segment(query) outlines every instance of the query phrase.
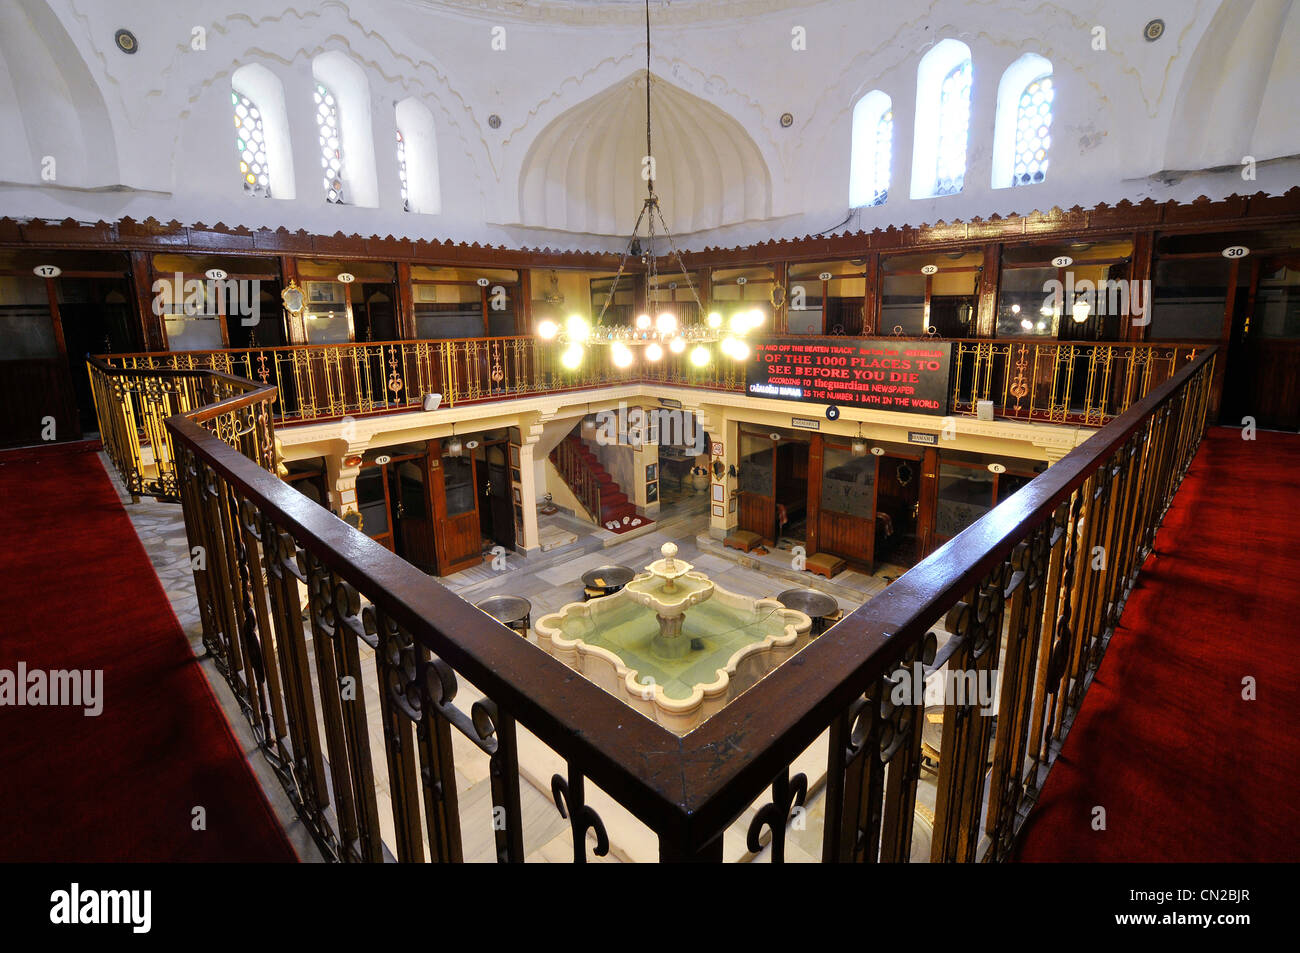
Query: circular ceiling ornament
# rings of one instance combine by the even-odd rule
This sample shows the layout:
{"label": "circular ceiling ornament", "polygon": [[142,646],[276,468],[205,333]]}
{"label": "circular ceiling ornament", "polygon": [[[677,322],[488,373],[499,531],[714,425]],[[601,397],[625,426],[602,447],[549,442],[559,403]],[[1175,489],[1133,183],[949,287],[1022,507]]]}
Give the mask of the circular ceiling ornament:
{"label": "circular ceiling ornament", "polygon": [[1165,29],[1165,24],[1163,20],[1158,18],[1150,21],[1146,24],[1143,30],[1143,34],[1146,41],[1153,42],[1157,40],[1162,36]]}
{"label": "circular ceiling ornament", "polygon": [[123,28],[116,31],[114,36],[115,44],[123,53],[130,54],[135,54],[138,50],[138,41],[135,35],[130,31]]}
{"label": "circular ceiling ornament", "polygon": [[500,116],[496,114],[490,114],[488,118],[488,123],[489,127],[495,130],[500,128],[502,121]]}
{"label": "circular ceiling ornament", "polygon": [[793,114],[786,112],[780,116],[780,124],[782,128],[788,128],[792,126],[794,119]]}

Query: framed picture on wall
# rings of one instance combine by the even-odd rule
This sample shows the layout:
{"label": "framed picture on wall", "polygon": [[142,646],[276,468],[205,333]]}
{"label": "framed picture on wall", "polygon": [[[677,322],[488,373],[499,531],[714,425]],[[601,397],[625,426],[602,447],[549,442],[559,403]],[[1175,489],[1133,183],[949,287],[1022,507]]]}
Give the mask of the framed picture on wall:
{"label": "framed picture on wall", "polygon": [[717,441],[712,442],[711,451],[712,456],[719,457],[724,455],[724,443]]}
{"label": "framed picture on wall", "polygon": [[653,482],[646,485],[646,498],[647,504],[655,503],[658,502],[659,493],[658,492],[658,482]]}
{"label": "framed picture on wall", "polygon": [[729,513],[735,513],[737,508],[737,498],[733,495],[729,501]]}
{"label": "framed picture on wall", "polygon": [[719,503],[714,503],[712,506],[712,515],[715,517],[721,518],[725,515],[723,506]]}
{"label": "framed picture on wall", "polygon": [[653,463],[646,465],[646,482],[651,483],[657,481],[657,463]]}
{"label": "framed picture on wall", "polygon": [[510,444],[510,466],[517,470],[520,466],[520,451],[519,446],[515,444]]}
{"label": "framed picture on wall", "polygon": [[714,503],[721,504],[725,501],[725,486],[720,483],[714,483],[712,486],[712,499]]}
{"label": "framed picture on wall", "polygon": [[522,505],[521,487],[517,486],[513,486],[513,491],[514,503],[518,505]]}

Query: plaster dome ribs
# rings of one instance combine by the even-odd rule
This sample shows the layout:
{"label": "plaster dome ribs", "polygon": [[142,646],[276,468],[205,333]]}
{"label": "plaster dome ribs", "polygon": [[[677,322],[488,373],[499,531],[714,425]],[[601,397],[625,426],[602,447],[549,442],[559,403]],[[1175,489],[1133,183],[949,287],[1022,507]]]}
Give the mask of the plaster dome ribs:
{"label": "plaster dome ribs", "polygon": [[[538,134],[523,163],[519,184],[520,225],[594,234],[625,235],[631,232],[646,189],[641,174],[645,145],[645,76],[642,72],[608,87],[555,118]],[[653,80],[651,114],[656,172],[655,183],[665,221],[675,235],[771,216],[771,175],[756,144],[738,121],[716,106],[655,75]]]}

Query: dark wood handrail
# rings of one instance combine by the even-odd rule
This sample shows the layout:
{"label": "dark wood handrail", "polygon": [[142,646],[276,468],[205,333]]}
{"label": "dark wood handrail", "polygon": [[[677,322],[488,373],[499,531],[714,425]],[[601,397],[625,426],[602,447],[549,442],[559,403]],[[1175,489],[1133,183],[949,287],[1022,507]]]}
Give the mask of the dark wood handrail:
{"label": "dark wood handrail", "polygon": [[1215,356],[1209,348],[1044,473],[958,535],[836,626],[689,734],[680,737],[629,709],[624,703],[488,617],[420,571],[263,470],[184,415],[167,419],[168,430],[278,524],[290,528],[300,544],[399,623],[422,645],[451,665],[660,835],[667,856],[688,855],[719,835],[787,765],[870,683],[887,672],[970,589],[1095,472]]}

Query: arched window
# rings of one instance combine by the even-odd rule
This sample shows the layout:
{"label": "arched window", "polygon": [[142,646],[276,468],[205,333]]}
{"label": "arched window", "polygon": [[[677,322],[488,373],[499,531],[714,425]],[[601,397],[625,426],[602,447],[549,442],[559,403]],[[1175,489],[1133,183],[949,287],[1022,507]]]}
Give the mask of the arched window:
{"label": "arched window", "polygon": [[231,93],[239,165],[244,190],[247,194],[260,197],[271,197],[271,185],[264,122],[261,112],[251,98],[234,88]]}
{"label": "arched window", "polygon": [[331,50],[320,54],[312,60],[312,73],[316,88],[317,121],[320,134],[323,177],[327,202],[362,207],[378,207],[379,197],[372,105],[366,71],[341,51]]}
{"label": "arched window", "polygon": [[288,127],[288,113],[282,84],[276,74],[261,64],[251,63],[237,68],[231,76],[231,113],[235,121],[235,141],[240,169],[240,178],[245,194],[291,201],[296,195],[291,143]]}
{"label": "arched window", "polygon": [[862,97],[854,107],[853,116],[850,177],[850,206],[854,208],[870,205],[881,205],[887,201],[891,175],[893,131],[892,101],[888,95],[879,90],[873,90]]}
{"label": "arched window", "polygon": [[416,97],[409,97],[395,104],[395,117],[398,139],[398,159],[404,209],[415,213],[436,214],[441,213],[441,204],[436,134],[432,112]]}
{"label": "arched window", "polygon": [[403,211],[411,211],[408,186],[408,176],[405,141],[401,130],[399,127],[396,131],[396,138],[398,169],[400,182],[400,191]]}
{"label": "arched window", "polygon": [[1036,54],[1029,53],[1020,57],[1007,68],[999,84],[993,155],[993,188],[999,188],[1040,183],[1045,180],[1051,141],[1050,136],[1055,91],[1051,62]]}
{"label": "arched window", "polygon": [[970,51],[966,44],[954,39],[945,39],[936,44],[918,64],[916,117],[911,192],[913,199],[959,193],[964,187],[970,118],[973,69]]}
{"label": "arched window", "polygon": [[969,130],[972,68],[970,59],[966,59],[949,71],[942,84],[940,102],[938,151],[934,187],[934,195],[954,194],[963,190]]}
{"label": "arched window", "polygon": [[329,203],[344,204],[344,194],[342,176],[343,155],[337,101],[332,92],[323,84],[318,82],[315,90],[316,114],[319,136],[325,195]]}

